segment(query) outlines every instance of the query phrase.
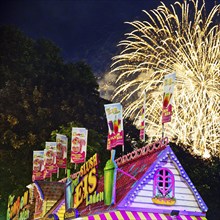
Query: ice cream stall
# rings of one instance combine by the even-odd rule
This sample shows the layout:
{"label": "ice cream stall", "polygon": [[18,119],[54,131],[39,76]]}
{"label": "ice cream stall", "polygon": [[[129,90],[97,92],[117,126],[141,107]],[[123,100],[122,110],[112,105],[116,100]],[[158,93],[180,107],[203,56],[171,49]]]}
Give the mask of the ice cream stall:
{"label": "ice cream stall", "polygon": [[89,220],[100,219],[120,219],[118,220],[127,219],[158,219],[162,220],[169,219],[192,219],[205,220],[208,208],[195,187],[168,143],[168,138],[160,140],[136,150],[121,157],[115,159],[114,151],[112,151],[111,157],[106,163],[103,176],[99,178],[98,173],[98,169],[99,159],[97,154],[95,154],[81,166],[79,172],[62,181],[66,184],[64,196],[44,215],[45,219],[68,219],[85,219]]}

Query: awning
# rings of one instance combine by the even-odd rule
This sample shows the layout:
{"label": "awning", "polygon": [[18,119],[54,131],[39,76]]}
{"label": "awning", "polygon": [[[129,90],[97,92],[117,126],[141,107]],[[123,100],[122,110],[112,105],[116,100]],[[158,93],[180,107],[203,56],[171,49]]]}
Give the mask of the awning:
{"label": "awning", "polygon": [[143,212],[127,211],[113,211],[111,212],[106,213],[91,215],[93,216],[88,216],[79,218],[79,219],[86,220],[170,220],[174,219],[179,220],[207,220],[206,217],[200,216],[185,216],[187,215],[172,216],[164,214],[152,213]]}

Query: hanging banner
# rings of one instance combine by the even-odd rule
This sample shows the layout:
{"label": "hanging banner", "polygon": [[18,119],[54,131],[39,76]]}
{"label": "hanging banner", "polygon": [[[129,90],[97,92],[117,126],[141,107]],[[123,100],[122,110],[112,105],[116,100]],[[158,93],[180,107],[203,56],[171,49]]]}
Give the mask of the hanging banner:
{"label": "hanging banner", "polygon": [[140,137],[139,136],[140,140],[145,141],[145,136],[144,138],[145,130],[145,110],[144,106],[141,110],[140,125],[140,135],[139,133]]}
{"label": "hanging banner", "polygon": [[104,105],[105,109],[108,126],[108,132],[107,149],[110,150],[115,147],[119,145],[124,145],[124,135],[123,126],[122,109],[122,105],[119,103],[113,103],[115,104],[110,104]]}
{"label": "hanging banner", "polygon": [[33,151],[33,164],[32,179],[33,183],[35,180],[44,180],[46,172],[45,170],[44,163],[44,151]]}
{"label": "hanging banner", "polygon": [[166,123],[171,121],[172,109],[172,102],[173,98],[174,86],[176,74],[174,73],[175,74],[170,74],[165,76],[164,79],[164,84],[163,101],[162,118],[162,123]]}
{"label": "hanging banner", "polygon": [[58,134],[56,134],[56,142],[57,146],[56,159],[57,166],[60,168],[66,168],[67,160],[67,153],[68,141],[68,137],[67,139],[66,135]]}
{"label": "hanging banner", "polygon": [[[56,155],[56,142],[46,142],[46,144],[44,152],[44,162],[45,168],[47,171],[47,172],[51,174],[52,173],[57,173]],[[49,177],[48,173],[47,176],[48,177]]]}
{"label": "hanging banner", "polygon": [[71,163],[75,163],[76,164],[80,163],[84,163],[86,159],[87,143],[88,130],[84,128],[72,128],[72,132],[71,147]]}

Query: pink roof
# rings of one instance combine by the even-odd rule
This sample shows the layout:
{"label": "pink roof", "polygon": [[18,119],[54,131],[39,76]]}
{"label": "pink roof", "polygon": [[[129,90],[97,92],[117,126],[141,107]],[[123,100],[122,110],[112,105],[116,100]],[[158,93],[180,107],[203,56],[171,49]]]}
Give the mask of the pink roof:
{"label": "pink roof", "polygon": [[[116,209],[117,205],[124,199],[127,194],[138,181],[146,172],[148,170],[158,157],[158,156],[167,146],[161,143],[156,145],[149,145],[141,149],[150,149],[150,152],[147,152],[143,153],[143,150],[139,149],[136,151],[136,155],[131,153],[116,160],[119,169],[117,173],[116,188],[116,204],[109,206],[105,205],[103,201],[93,204],[87,206],[85,201],[77,208],[80,214],[80,216],[84,216],[97,214]],[[96,191],[99,192],[104,191],[104,176],[98,180],[98,186]]]}

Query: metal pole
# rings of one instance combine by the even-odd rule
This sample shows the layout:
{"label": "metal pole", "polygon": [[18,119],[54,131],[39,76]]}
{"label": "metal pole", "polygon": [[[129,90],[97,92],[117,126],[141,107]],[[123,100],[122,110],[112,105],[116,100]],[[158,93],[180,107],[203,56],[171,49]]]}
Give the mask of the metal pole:
{"label": "metal pole", "polygon": [[146,110],[146,92],[144,89],[144,107],[143,105],[144,111],[144,133],[143,140],[145,143],[145,124]]}

